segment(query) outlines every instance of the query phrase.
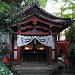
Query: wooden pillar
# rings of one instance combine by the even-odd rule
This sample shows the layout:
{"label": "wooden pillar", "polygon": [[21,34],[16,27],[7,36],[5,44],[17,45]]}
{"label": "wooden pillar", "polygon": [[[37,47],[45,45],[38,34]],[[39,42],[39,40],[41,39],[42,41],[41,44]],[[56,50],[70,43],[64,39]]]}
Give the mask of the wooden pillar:
{"label": "wooden pillar", "polygon": [[49,48],[50,47],[46,46],[46,62],[49,63]]}
{"label": "wooden pillar", "polygon": [[66,47],[65,45],[66,49],[66,53],[65,51],[66,56],[68,56],[68,42],[66,42]]}
{"label": "wooden pillar", "polygon": [[52,47],[49,47],[49,65],[53,64],[52,63]]}
{"label": "wooden pillar", "polygon": [[20,57],[20,53],[21,47],[17,47],[17,65],[20,65],[21,63]]}
{"label": "wooden pillar", "polygon": [[54,33],[54,37],[55,49],[55,58],[57,61],[58,57],[58,53],[57,44],[57,33]]}
{"label": "wooden pillar", "polygon": [[12,49],[11,58],[13,62],[14,59],[14,36],[12,36]]}
{"label": "wooden pillar", "polygon": [[58,35],[58,41],[60,41],[60,32]]}

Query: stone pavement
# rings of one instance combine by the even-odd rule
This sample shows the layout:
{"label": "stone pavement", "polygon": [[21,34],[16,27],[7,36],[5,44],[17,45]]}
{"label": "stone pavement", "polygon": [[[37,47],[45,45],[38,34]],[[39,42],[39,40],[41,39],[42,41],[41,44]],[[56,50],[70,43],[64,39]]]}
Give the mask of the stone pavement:
{"label": "stone pavement", "polygon": [[42,62],[38,63],[40,62],[35,62],[31,61],[33,62],[29,61],[31,62],[24,62],[20,64],[22,65],[15,65],[13,66],[13,70],[17,72],[17,74],[24,75],[52,75],[52,73],[58,71],[58,66],[65,66],[61,63],[63,62],[58,61],[60,62],[53,62],[53,64],[51,65],[49,65],[44,62]]}
{"label": "stone pavement", "polygon": [[64,68],[64,65],[61,61],[55,62],[54,61],[52,65],[49,65],[44,62],[39,62],[41,63],[37,62],[32,62],[34,61],[30,62],[25,62],[20,64],[22,65],[14,65],[13,68],[16,73],[13,75],[75,75],[75,69],[71,69],[67,68],[68,69]]}

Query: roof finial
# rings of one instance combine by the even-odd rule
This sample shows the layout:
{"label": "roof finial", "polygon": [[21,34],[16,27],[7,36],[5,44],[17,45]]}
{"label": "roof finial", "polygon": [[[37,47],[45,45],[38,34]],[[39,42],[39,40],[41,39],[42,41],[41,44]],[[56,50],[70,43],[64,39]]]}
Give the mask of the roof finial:
{"label": "roof finial", "polygon": [[39,0],[34,0],[34,3],[39,4]]}

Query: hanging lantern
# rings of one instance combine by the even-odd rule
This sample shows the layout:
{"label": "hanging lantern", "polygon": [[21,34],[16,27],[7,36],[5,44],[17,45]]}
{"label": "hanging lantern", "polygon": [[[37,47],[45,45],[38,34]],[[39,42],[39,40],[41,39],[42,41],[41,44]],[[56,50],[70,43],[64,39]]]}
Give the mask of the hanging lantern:
{"label": "hanging lantern", "polygon": [[36,48],[39,50],[45,50],[45,47],[43,46],[41,47]]}
{"label": "hanging lantern", "polygon": [[33,49],[29,46],[25,46],[24,49],[25,50],[31,50]]}

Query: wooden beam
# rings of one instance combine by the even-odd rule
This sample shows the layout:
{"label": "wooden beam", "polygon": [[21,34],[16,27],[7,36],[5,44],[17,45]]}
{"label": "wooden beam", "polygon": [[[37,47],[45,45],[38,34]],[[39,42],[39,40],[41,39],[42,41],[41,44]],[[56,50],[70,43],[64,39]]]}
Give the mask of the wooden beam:
{"label": "wooden beam", "polygon": [[33,26],[29,25],[23,27],[21,27],[20,30],[23,30],[27,28],[33,28]]}
{"label": "wooden beam", "polygon": [[50,29],[39,25],[36,25],[36,28],[44,28],[42,29],[47,30]]}
{"label": "wooden beam", "polygon": [[49,35],[51,33],[45,32],[18,32],[20,33],[17,32],[18,35]]}
{"label": "wooden beam", "polygon": [[42,23],[46,24],[50,26],[53,26],[61,28],[63,27],[59,24],[53,24],[49,22],[44,21],[34,16],[32,17],[25,20],[25,21],[13,24],[13,26],[16,26],[18,24],[23,24],[27,23],[31,21],[35,21],[33,20],[38,21]]}
{"label": "wooden beam", "polygon": [[61,28],[63,27],[58,24],[53,24],[49,22],[46,22],[40,19],[36,18],[37,20],[38,21],[42,23],[46,24],[50,26],[53,26]]}

